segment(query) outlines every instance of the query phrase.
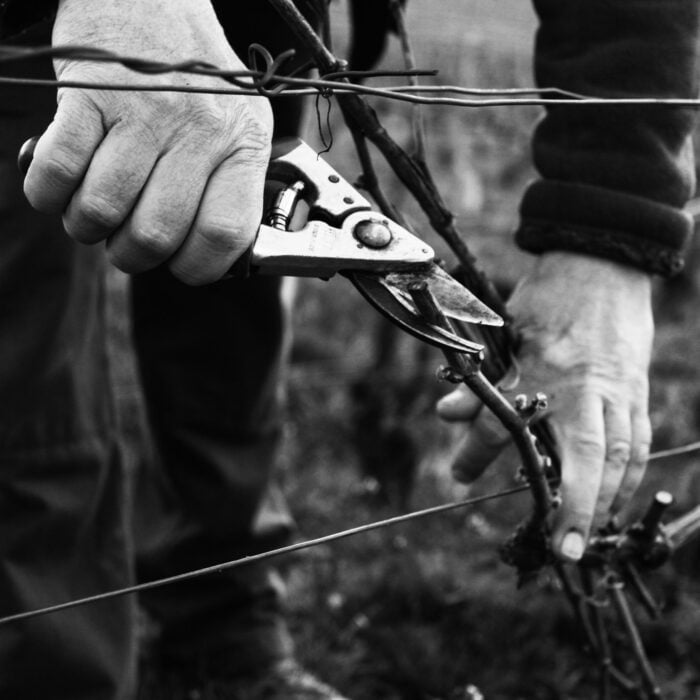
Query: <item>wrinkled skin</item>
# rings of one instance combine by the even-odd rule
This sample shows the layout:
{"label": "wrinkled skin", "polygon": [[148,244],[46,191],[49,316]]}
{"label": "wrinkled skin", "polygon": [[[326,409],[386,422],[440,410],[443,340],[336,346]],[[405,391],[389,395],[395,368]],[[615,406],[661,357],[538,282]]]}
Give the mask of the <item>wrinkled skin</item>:
{"label": "wrinkled skin", "polygon": [[[600,525],[627,503],[644,475],[651,437],[648,409],[648,374],[653,336],[651,304],[651,281],[648,274],[610,262],[572,253],[556,252],[540,255],[531,273],[518,285],[508,306],[522,343],[518,355],[519,382],[503,393],[510,399],[521,392],[532,396],[540,390],[548,395],[548,408],[545,412],[553,429],[562,461],[562,504],[553,521],[553,547],[562,560],[579,560],[592,526]],[[456,454],[453,470],[458,481],[470,482],[477,478],[509,442],[508,435],[494,416],[464,387],[441,399],[437,412],[448,421],[467,421],[467,433]]]}
{"label": "wrinkled skin", "polygon": [[[178,279],[191,284],[203,284],[220,278],[253,240],[261,216],[262,198],[272,130],[271,109],[264,98],[179,93],[96,91],[61,88],[55,118],[37,144],[35,156],[25,180],[25,193],[31,204],[41,212],[62,214],[66,231],[74,240],[89,244],[105,241],[110,261],[125,272],[136,273],[166,263]],[[72,44],[93,46],[124,54],[167,62],[195,58],[235,71],[246,68],[228,45],[209,0],[61,0],[53,32],[53,45]],[[134,73],[116,64],[60,60],[54,62],[58,79],[65,80],[118,83],[169,83],[226,86],[222,81],[176,74],[148,75]]]}

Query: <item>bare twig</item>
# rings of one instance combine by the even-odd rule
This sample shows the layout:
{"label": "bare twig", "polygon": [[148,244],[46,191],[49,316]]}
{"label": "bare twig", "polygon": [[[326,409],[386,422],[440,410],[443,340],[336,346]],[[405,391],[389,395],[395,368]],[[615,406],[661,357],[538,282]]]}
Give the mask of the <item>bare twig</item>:
{"label": "bare twig", "polygon": [[[607,635],[607,630],[597,628],[598,621],[594,622],[591,618],[591,610],[599,610],[594,606],[590,604],[590,597],[583,594],[576,586],[571,575],[571,569],[560,562],[555,562],[554,567],[565,594],[571,606],[577,621],[584,634],[587,645],[586,651],[601,664],[601,658],[610,657],[610,652],[605,647],[600,637],[601,633]],[[608,667],[608,674],[618,687],[631,697],[640,698],[641,688],[619,668],[610,663]],[[583,574],[579,565],[582,580]]]}
{"label": "bare twig", "polygon": [[330,19],[330,0],[323,0],[322,5],[323,5],[321,23],[321,27],[324,44],[328,47],[329,51],[333,51],[332,36],[332,29]]}
{"label": "bare twig", "polygon": [[365,137],[359,132],[353,131],[351,132],[362,170],[362,175],[358,184],[363,189],[367,191],[372,197],[384,214],[405,228],[409,228],[402,215],[390,201],[383,191],[377,178],[376,173]]}
{"label": "bare twig", "polygon": [[[597,654],[600,678],[599,687],[599,700],[610,700],[611,668],[612,664],[608,634],[602,610],[599,606],[588,603],[587,607],[593,617],[594,628],[597,644]],[[593,573],[589,568],[580,567],[581,579],[585,594],[589,601],[593,600],[596,594]]]}
{"label": "bare twig", "polygon": [[586,603],[585,598],[576,587],[571,575],[571,570],[560,562],[555,562],[554,567],[565,594],[572,608],[576,619],[584,633],[589,653],[598,655],[599,649],[598,641],[589,614],[590,610]]}
{"label": "bare twig", "polygon": [[[479,363],[466,354],[445,350],[445,356],[452,368],[458,372],[464,382],[498,418],[511,435],[523,460],[523,466],[534,498],[536,519],[543,524],[552,507],[552,494],[545,473],[544,460],[535,447],[534,438],[528,428],[528,424],[503,396],[486,378],[480,370]],[[429,323],[451,332],[455,330],[442,312],[425,282],[413,286],[410,291],[417,308]]]}
{"label": "bare twig", "polygon": [[648,696],[652,698],[661,698],[661,692],[656,682],[653,670],[646,654],[639,632],[624,591],[624,585],[617,577],[611,576],[607,584],[610,595],[632,647],[632,651]]}
{"label": "bare twig", "polygon": [[671,542],[672,547],[676,548],[681,546],[694,537],[700,534],[700,506],[696,506],[694,509],[673,521],[664,525],[663,530]]}
{"label": "bare twig", "polygon": [[[390,0],[390,7],[394,17],[399,38],[401,44],[405,67],[411,71],[417,68],[413,51],[406,25],[403,7],[399,0]],[[415,105],[412,111],[412,127],[414,143],[414,158],[424,166],[426,162],[425,131],[423,112],[420,105]],[[409,85],[415,88],[419,88],[418,75],[412,75],[408,77]]]}

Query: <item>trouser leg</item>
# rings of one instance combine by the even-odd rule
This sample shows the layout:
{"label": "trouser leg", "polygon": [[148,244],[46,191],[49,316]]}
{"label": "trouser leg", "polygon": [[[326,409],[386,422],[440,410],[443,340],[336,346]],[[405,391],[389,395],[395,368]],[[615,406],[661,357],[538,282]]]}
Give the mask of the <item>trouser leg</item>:
{"label": "trouser leg", "polygon": [[[60,220],[35,214],[25,202],[15,158],[23,139],[43,131],[53,115],[56,100],[51,91],[0,87],[0,356],[0,615],[7,615],[121,587],[131,582],[130,549],[125,523],[124,482],[113,435],[111,404],[106,347],[102,250],[73,245],[63,233]],[[129,697],[133,678],[132,601],[123,599],[0,626],[0,698],[24,699],[109,700]],[[21,63],[13,69],[20,76],[52,77],[51,65]],[[47,37],[27,37],[44,44]]]}
{"label": "trouser leg", "polygon": [[[134,333],[146,402],[162,465],[161,490],[166,506],[159,517],[146,520],[148,532],[141,531],[143,554],[139,558],[139,577],[151,579],[217,563],[284,543],[291,531],[291,522],[280,494],[268,491],[279,435],[279,389],[284,357],[286,320],[280,301],[278,281],[271,279],[229,280],[203,288],[189,288],[161,269],[132,278]],[[279,577],[266,565],[234,570],[151,591],[142,601],[162,626],[162,649],[177,656],[220,657],[230,673],[290,654],[290,641],[280,615],[281,597]],[[293,45],[293,36],[267,3],[247,2],[234,5],[223,3],[214,3],[233,48],[244,57],[249,43],[260,42],[275,55]],[[276,136],[296,134],[300,128],[301,112],[299,103],[280,101],[273,103]],[[296,61],[304,61],[302,50]]]}
{"label": "trouser leg", "polygon": [[[284,321],[278,301],[278,285],[275,280],[230,281],[195,289],[182,284],[160,269],[133,279],[135,335],[144,391],[161,462],[165,507],[158,519],[144,519],[148,530],[141,533],[140,576],[147,580],[209,565],[281,543],[289,533],[290,522],[285,510],[261,505],[268,486],[278,435],[278,390]],[[287,636],[279,626],[279,588],[269,568],[256,566],[209,576],[154,590],[142,599],[163,627],[163,647],[172,654],[214,654],[230,648],[246,648],[259,657],[278,657],[289,652]]]}

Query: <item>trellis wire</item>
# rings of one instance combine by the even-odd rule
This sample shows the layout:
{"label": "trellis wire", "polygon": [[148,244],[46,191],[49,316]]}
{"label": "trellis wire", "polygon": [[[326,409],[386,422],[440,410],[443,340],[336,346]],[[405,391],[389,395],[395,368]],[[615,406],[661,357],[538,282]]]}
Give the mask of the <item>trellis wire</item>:
{"label": "trellis wire", "polygon": [[[172,84],[111,83],[101,82],[0,77],[0,84],[34,87],[72,88],[98,90],[201,93],[208,94],[287,97],[315,96],[320,92],[354,93],[416,104],[473,108],[563,105],[580,106],[657,106],[700,108],[700,99],[640,97],[631,98],[599,97],[571,92],[555,87],[493,88],[474,88],[459,86],[423,86],[407,85],[375,87],[349,81],[348,78],[367,78],[438,74],[433,70],[381,71],[337,71],[323,75],[318,79],[279,74],[277,70],[293,55],[293,51],[287,51],[274,58],[263,46],[251,45],[251,62],[263,61],[265,70],[228,70],[194,59],[168,63],[127,56],[92,47],[67,45],[51,47],[22,47],[0,43],[0,63],[40,58],[117,63],[133,71],[150,75],[173,73],[191,74],[222,79],[235,85],[234,89]],[[460,94],[481,96],[473,100],[451,97],[424,96],[415,93]],[[497,95],[530,95],[549,95],[553,97],[485,99]]]}
{"label": "trellis wire", "polygon": [[446,512],[517,494],[529,490],[528,485],[522,485],[496,492],[460,501],[443,504],[365,524],[320,537],[299,542],[283,547],[163,578],[54,605],[6,616],[0,618],[0,625],[74,608],[152,589],[264,561],[273,558],[318,546],[374,530],[388,527],[432,515]]}

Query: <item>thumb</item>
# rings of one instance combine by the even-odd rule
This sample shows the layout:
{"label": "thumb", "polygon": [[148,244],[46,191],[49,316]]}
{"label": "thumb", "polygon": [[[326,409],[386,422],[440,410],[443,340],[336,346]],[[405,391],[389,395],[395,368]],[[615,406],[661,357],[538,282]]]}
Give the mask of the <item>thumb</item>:
{"label": "thumb", "polygon": [[455,479],[464,483],[470,483],[478,478],[510,442],[510,434],[497,417],[488,409],[484,407],[480,412],[474,422],[470,425],[464,438],[458,447],[452,463],[452,473]]}

